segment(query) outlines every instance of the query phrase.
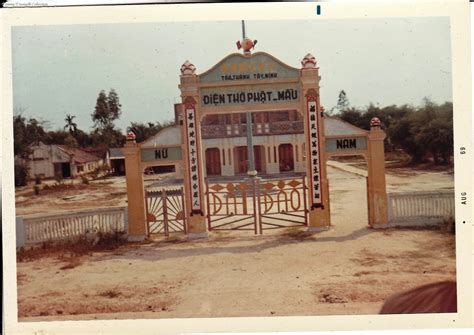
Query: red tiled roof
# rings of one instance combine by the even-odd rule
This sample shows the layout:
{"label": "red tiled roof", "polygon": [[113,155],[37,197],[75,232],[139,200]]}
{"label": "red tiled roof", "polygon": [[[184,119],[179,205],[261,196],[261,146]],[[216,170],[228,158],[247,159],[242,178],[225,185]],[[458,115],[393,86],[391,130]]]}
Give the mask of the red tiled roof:
{"label": "red tiled roof", "polygon": [[73,157],[75,163],[82,164],[89,162],[94,162],[100,160],[101,158],[86,152],[79,149],[68,148],[63,146],[58,145],[59,148],[65,152]]}
{"label": "red tiled roof", "polygon": [[81,148],[80,150],[98,157],[105,158],[108,150],[106,147],[102,147],[98,148],[94,147],[84,147],[86,148]]}

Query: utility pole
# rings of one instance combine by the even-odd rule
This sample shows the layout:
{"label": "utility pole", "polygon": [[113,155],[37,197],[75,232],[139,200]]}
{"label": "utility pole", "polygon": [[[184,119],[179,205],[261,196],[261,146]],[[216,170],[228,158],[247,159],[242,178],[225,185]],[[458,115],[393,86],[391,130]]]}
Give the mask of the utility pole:
{"label": "utility pole", "polygon": [[[252,113],[250,112],[246,112],[246,117],[247,139],[247,149],[248,163],[247,172],[248,176],[253,177],[257,176],[257,172],[255,169],[254,159],[253,140]],[[242,22],[242,37],[243,41],[246,37],[245,30],[245,23],[243,19]]]}

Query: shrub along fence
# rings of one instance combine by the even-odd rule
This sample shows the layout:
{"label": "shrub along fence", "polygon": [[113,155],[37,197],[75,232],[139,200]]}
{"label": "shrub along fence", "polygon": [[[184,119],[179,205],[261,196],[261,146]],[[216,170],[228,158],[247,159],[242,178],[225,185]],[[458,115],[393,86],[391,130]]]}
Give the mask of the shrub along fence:
{"label": "shrub along fence", "polygon": [[61,241],[70,240],[90,234],[122,232],[127,233],[128,229],[127,214],[127,207],[114,207],[110,208],[100,208],[45,215],[33,215],[18,217],[16,219],[16,230],[17,248],[38,244],[50,241]]}

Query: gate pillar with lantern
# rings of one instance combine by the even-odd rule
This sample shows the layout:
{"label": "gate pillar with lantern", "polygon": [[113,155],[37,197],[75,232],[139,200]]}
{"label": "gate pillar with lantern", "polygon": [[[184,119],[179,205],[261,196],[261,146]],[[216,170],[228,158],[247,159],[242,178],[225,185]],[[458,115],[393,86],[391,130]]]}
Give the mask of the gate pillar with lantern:
{"label": "gate pillar with lantern", "polygon": [[201,124],[199,88],[199,79],[197,75],[195,66],[188,61],[186,61],[181,68],[180,84],[181,96],[184,107],[182,130],[184,174],[185,205],[189,210],[186,211],[187,230],[188,238],[192,239],[199,238],[206,238],[208,235],[205,210],[204,195],[204,170],[205,166],[203,162],[202,141],[200,133],[201,129]]}
{"label": "gate pillar with lantern", "polygon": [[315,57],[308,53],[302,61],[301,77],[302,95],[302,109],[304,112],[306,148],[306,168],[308,180],[309,194],[309,231],[316,231],[327,230],[330,225],[329,198],[329,191],[326,168],[324,127],[323,112],[320,105],[319,84],[321,78],[319,75],[319,69],[316,65]]}

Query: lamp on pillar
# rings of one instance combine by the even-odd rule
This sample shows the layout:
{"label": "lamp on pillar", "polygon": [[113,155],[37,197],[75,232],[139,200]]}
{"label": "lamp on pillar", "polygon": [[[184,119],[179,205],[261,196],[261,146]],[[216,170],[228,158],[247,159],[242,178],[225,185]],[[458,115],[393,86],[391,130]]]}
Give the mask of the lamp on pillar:
{"label": "lamp on pillar", "polygon": [[130,145],[131,144],[136,144],[136,136],[134,132],[131,131],[127,133],[126,139],[126,143]]}

